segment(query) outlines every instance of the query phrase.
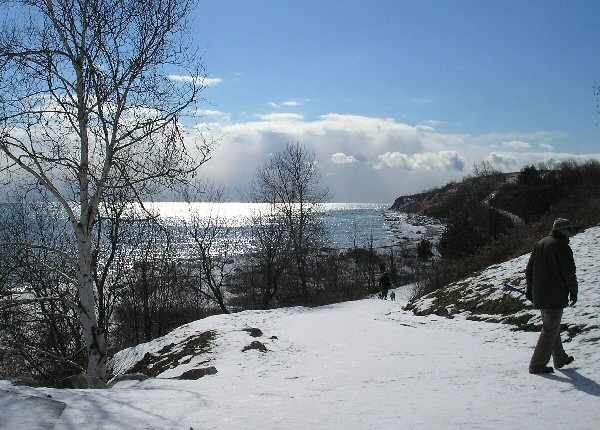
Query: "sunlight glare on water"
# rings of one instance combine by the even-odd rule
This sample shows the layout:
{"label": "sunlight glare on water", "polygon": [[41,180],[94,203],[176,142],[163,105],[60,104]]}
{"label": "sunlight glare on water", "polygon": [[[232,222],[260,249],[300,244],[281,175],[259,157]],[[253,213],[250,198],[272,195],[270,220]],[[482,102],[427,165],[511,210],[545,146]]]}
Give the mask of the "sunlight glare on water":
{"label": "sunlight glare on water", "polygon": [[[380,246],[390,237],[390,227],[393,220],[398,217],[393,216],[394,212],[388,211],[388,205],[368,203],[324,203],[314,206],[314,210],[323,221],[330,235],[331,245],[335,247],[366,246],[371,242],[376,246]],[[149,209],[157,212],[163,220],[175,221],[188,219],[193,215],[200,218],[217,218],[222,225],[227,227],[240,228],[249,226],[252,216],[261,213],[268,213],[270,209],[270,204],[233,202],[218,203],[202,202],[189,203],[181,202],[156,202],[146,204]]]}
{"label": "sunlight glare on water", "polygon": [[154,202],[146,205],[160,214],[161,218],[171,220],[184,219],[188,219],[193,215],[202,219],[211,217],[217,218],[222,222],[224,226],[233,227],[241,227],[247,225],[251,217],[258,213],[268,212],[270,204],[254,203],[230,202],[211,203],[213,202],[195,202],[191,203],[181,202]]}

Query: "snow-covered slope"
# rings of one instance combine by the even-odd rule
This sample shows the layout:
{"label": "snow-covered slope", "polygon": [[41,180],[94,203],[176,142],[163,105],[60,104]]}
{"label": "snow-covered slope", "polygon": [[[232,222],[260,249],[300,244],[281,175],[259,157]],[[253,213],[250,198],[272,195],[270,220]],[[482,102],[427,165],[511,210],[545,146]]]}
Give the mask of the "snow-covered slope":
{"label": "snow-covered slope", "polygon": [[[448,286],[441,290],[428,295],[408,306],[417,315],[435,314],[445,316],[492,322],[501,322],[514,325],[516,329],[539,331],[541,327],[539,312],[535,310],[522,294],[502,288],[508,283],[524,291],[526,287],[524,271],[529,257],[527,254],[520,257],[488,268],[479,274]],[[600,227],[594,227],[574,236],[570,242],[574,255],[579,286],[578,302],[575,306],[566,309],[563,318],[563,338],[568,341],[572,340],[577,344],[583,343],[598,344],[600,340],[600,257],[599,253],[600,235]]]}
{"label": "snow-covered slope", "polygon": [[[466,312],[457,312],[453,319],[434,315],[418,316],[403,309],[411,286],[397,288],[397,302],[383,301],[375,298],[310,309],[292,308],[215,316],[183,326],[161,339],[119,352],[112,361],[116,375],[142,368],[157,376],[143,381],[121,381],[109,390],[66,390],[18,387],[0,381],[1,428],[35,428],[36,418],[48,420],[48,415],[32,411],[5,391],[52,399],[67,405],[60,417],[54,419],[55,429],[335,429],[592,429],[600,420],[600,352],[597,325],[600,269],[592,248],[597,247],[600,231],[593,228],[572,239],[581,283],[580,303],[566,312],[564,320],[590,328],[564,345],[576,359],[574,366],[546,376],[529,375],[527,368],[537,332],[511,331],[512,325],[468,320]],[[516,281],[522,268],[523,259],[517,259],[489,270],[490,285],[502,279]],[[189,370],[214,368],[218,372],[193,380],[176,379]],[[267,351],[244,348],[261,343]],[[497,295],[508,294],[498,289]]]}

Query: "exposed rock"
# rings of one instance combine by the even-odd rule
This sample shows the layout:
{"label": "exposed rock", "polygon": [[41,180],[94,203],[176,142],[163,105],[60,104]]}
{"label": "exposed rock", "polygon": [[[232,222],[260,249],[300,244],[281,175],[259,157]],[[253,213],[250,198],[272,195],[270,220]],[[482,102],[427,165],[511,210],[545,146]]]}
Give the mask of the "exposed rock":
{"label": "exposed rock", "polygon": [[14,385],[23,386],[36,387],[43,386],[43,384],[39,381],[32,377],[23,375],[24,376],[12,377],[7,379]]}
{"label": "exposed rock", "polygon": [[201,378],[207,375],[212,375],[218,373],[217,369],[213,366],[208,366],[210,367],[192,369],[185,372],[176,379],[189,380],[196,380]]}
{"label": "exposed rock", "polygon": [[149,378],[149,376],[142,373],[129,373],[127,374],[119,375],[115,377],[110,381],[108,385],[112,387],[114,385],[119,382],[126,381],[141,381],[145,380]]}
{"label": "exposed rock", "polygon": [[71,389],[104,389],[108,388],[107,384],[98,377],[92,377],[88,375],[84,374],[77,374],[79,375],[74,375],[64,378],[57,384],[56,388]]}
{"label": "exposed rock", "polygon": [[197,335],[189,337],[179,344],[172,343],[165,346],[159,351],[154,353],[149,352],[128,371],[131,373],[142,373],[151,377],[155,377],[160,374],[170,369],[189,362],[191,356],[196,356],[209,353],[213,341],[216,336],[216,332],[212,331],[207,331]]}
{"label": "exposed rock", "polygon": [[242,330],[247,332],[253,337],[260,337],[264,334],[263,333],[260,329],[256,328],[251,328],[249,327]]}
{"label": "exposed rock", "polygon": [[258,341],[253,341],[253,342],[242,349],[242,352],[245,352],[249,350],[259,350],[259,351],[264,353],[268,351],[268,350],[264,344]]}

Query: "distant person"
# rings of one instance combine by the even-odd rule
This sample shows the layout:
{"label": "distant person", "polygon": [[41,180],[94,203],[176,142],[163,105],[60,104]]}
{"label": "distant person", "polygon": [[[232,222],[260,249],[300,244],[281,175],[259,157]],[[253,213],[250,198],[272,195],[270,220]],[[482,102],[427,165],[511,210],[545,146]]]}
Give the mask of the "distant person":
{"label": "distant person", "polygon": [[527,287],[526,298],[533,302],[533,307],[540,310],[542,319],[542,329],[529,365],[529,372],[533,374],[544,373],[551,373],[555,370],[548,365],[551,356],[555,368],[559,369],[573,362],[575,357],[567,355],[563,348],[560,335],[560,325],[564,309],[568,306],[570,296],[571,306],[577,302],[578,286],[572,250],[568,242],[574,231],[572,224],[568,219],[559,218],[554,221],[550,235],[538,241],[532,252],[526,268],[526,277]]}
{"label": "distant person", "polygon": [[380,293],[380,299],[382,299],[387,300],[388,292],[391,285],[391,282],[389,277],[386,271],[385,270],[385,265],[381,265],[380,269],[381,269],[382,274],[379,280],[379,284],[381,292]]}

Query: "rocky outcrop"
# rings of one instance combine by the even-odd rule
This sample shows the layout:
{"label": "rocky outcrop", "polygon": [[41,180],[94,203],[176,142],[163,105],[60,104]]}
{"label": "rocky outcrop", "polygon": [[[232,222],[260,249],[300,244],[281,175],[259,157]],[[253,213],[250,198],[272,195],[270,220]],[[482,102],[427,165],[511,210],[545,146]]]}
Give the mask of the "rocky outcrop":
{"label": "rocky outcrop", "polygon": [[268,351],[268,350],[264,344],[258,341],[253,341],[252,343],[246,346],[242,349],[242,353],[250,350],[257,350],[264,353]]}
{"label": "rocky outcrop", "polygon": [[93,377],[85,374],[79,374],[77,375],[73,375],[62,379],[56,386],[57,388],[68,389],[103,389],[108,388],[107,384],[104,381],[97,377]]}
{"label": "rocky outcrop", "polygon": [[172,343],[165,346],[159,351],[146,353],[142,359],[135,364],[129,373],[142,373],[154,377],[168,370],[189,362],[194,357],[200,356],[209,353],[213,342],[216,336],[216,331],[206,331],[190,337],[178,344]]}
{"label": "rocky outcrop", "polygon": [[217,370],[215,366],[208,366],[210,367],[198,368],[192,369],[185,372],[176,379],[189,380],[196,380],[208,375],[213,375],[219,372]]}

